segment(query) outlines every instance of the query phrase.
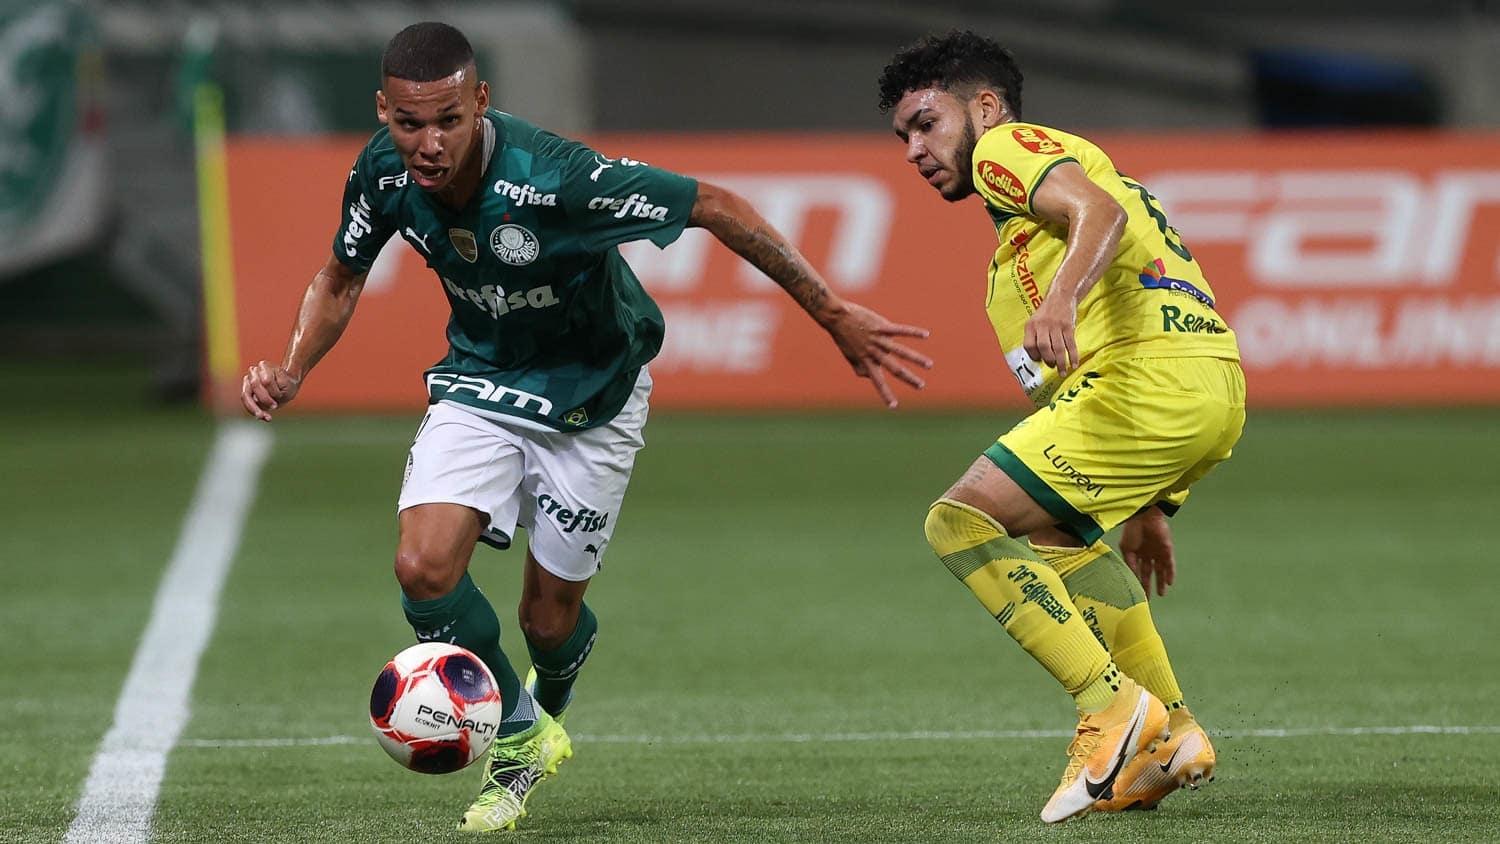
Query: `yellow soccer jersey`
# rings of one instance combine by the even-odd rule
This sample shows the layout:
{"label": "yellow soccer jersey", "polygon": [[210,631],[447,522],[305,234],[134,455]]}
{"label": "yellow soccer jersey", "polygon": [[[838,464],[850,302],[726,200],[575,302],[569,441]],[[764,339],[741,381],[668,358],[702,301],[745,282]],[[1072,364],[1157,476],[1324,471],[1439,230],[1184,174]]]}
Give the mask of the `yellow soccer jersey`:
{"label": "yellow soccer jersey", "polygon": [[980,138],[973,154],[973,180],[996,226],[999,244],[990,267],[986,309],[1009,366],[1037,406],[1048,404],[1061,381],[1056,370],[1030,359],[1023,347],[1024,325],[1046,296],[1066,249],[1066,227],[1044,220],[1033,211],[1032,198],[1049,172],[1062,162],[1075,162],[1125,209],[1128,217],[1114,261],[1077,307],[1076,338],[1082,369],[1104,359],[1152,357],[1210,357],[1239,360],[1235,336],[1214,308],[1214,294],[1177,232],[1169,226],[1160,205],[1144,186],[1119,173],[1103,150],[1083,138],[1032,123],[1008,123],[992,128]]}

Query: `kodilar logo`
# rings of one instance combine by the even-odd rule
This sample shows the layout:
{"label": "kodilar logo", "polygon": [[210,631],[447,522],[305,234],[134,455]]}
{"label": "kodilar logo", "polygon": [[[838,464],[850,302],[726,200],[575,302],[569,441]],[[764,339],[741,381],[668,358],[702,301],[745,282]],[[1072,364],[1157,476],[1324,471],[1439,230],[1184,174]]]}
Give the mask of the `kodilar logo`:
{"label": "kodilar logo", "polygon": [[1027,201],[1027,191],[1019,178],[1013,173],[998,163],[988,160],[982,160],[979,164],[978,170],[983,181],[993,190],[1007,197],[1019,205],[1025,205]]}

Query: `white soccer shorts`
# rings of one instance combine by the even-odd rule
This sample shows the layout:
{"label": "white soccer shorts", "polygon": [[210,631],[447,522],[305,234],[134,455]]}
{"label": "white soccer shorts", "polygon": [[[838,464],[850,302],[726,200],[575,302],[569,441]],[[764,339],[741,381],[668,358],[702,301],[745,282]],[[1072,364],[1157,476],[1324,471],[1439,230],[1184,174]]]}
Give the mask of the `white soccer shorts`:
{"label": "white soccer shorts", "polygon": [[489,521],[480,539],[501,549],[510,547],[517,526],[527,528],[531,550],[541,567],[568,581],[584,581],[596,574],[616,524],[637,451],[642,447],[652,381],[643,367],[632,394],[618,415],[607,424],[575,433],[552,432],[493,421],[459,404],[440,402],[430,406],[410,451],[396,511],[426,503],[456,503],[487,514]]}

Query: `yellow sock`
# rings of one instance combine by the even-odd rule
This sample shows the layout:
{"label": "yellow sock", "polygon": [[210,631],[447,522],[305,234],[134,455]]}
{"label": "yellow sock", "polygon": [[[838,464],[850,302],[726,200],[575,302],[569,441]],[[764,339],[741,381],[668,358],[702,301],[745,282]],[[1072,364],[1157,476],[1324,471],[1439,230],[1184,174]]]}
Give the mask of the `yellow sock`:
{"label": "yellow sock", "polygon": [[1184,706],[1183,696],[1162,640],[1154,625],[1145,593],[1134,574],[1109,546],[1100,541],[1086,548],[1068,548],[1031,545],[1036,554],[1059,574],[1070,597],[1095,636],[1108,650],[1120,670],[1139,683],[1173,710]]}
{"label": "yellow sock", "polygon": [[1121,670],[1134,679],[1164,703],[1170,711],[1185,707],[1184,697],[1170,663],[1164,643],[1154,625],[1148,603],[1142,602],[1121,614],[1117,627],[1116,646],[1112,652]]}
{"label": "yellow sock", "polygon": [[998,523],[976,508],[950,499],[939,499],[929,511],[925,525],[928,541],[949,570],[969,588],[1006,631],[1066,689],[1083,712],[1097,712],[1106,707],[1119,685],[1117,671],[1106,649],[1098,643],[1067,594],[1060,576],[1033,554],[1026,544],[1009,537]]}

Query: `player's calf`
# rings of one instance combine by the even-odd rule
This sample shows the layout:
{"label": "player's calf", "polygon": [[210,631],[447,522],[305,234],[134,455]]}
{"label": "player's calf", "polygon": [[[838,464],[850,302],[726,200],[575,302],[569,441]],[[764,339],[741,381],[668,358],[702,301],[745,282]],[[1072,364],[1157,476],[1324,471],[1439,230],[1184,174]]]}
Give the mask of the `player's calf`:
{"label": "player's calf", "polygon": [[1022,542],[1008,536],[1003,527],[979,508],[944,497],[931,506],[924,527],[929,542],[950,573],[964,584],[1003,628],[1064,687],[1083,711],[1098,711],[1106,706],[1116,690],[1105,678],[1115,669],[1106,650],[1098,643],[1064,589],[1061,579]]}
{"label": "player's calf", "polygon": [[580,605],[577,621],[572,630],[561,637],[554,636],[550,643],[533,637],[533,629],[526,628],[526,638],[532,661],[534,681],[528,680],[539,706],[554,717],[560,717],[571,701],[575,682],[581,669],[591,652],[597,637],[598,625],[595,616],[586,603]]}

